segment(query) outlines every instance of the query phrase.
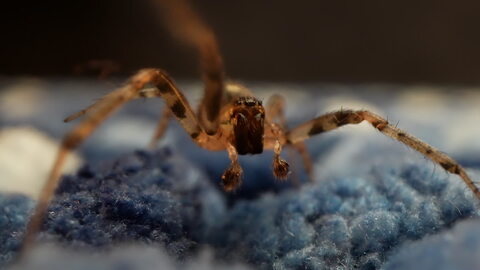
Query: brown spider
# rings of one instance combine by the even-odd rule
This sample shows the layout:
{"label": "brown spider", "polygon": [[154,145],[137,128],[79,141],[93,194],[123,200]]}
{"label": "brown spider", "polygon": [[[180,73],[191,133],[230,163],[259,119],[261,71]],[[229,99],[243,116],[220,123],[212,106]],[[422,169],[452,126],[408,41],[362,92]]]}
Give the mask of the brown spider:
{"label": "brown spider", "polygon": [[311,165],[303,141],[315,135],[333,130],[348,124],[357,124],[365,120],[382,133],[400,142],[424,155],[449,172],[460,176],[470,190],[480,199],[480,191],[459,164],[450,157],[424,142],[390,124],[384,118],[365,110],[341,110],[325,114],[289,130],[286,128],[283,114],[284,98],[274,94],[265,107],[246,87],[236,83],[226,82],[223,63],[214,34],[184,0],[164,0],[154,2],[161,7],[163,18],[173,35],[196,49],[199,55],[204,84],[204,96],[196,113],[170,77],[160,69],[142,69],[124,85],[89,107],[65,119],[66,123],[85,114],[85,119],[64,137],[51,173],[42,191],[34,213],[27,227],[23,245],[22,254],[31,246],[41,224],[49,202],[59,181],[62,167],[68,153],[76,148],[113,112],[129,101],[139,98],[161,97],[166,103],[167,107],[160,120],[151,144],[155,144],[165,131],[169,117],[173,114],[194,142],[201,147],[213,151],[227,150],[231,162],[230,167],[226,169],[222,177],[222,184],[226,191],[235,190],[241,183],[242,169],[238,161],[238,155],[259,154],[265,149],[273,149],[273,173],[277,179],[286,179],[289,173],[289,164],[279,156],[284,146],[292,146],[302,154],[307,170],[311,171]]}

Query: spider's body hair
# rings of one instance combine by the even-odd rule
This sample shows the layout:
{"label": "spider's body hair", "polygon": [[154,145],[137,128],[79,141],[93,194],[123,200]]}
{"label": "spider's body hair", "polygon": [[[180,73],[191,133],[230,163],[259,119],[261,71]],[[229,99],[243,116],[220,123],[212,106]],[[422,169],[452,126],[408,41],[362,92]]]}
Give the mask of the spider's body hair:
{"label": "spider's body hair", "polygon": [[212,151],[217,151],[228,150],[227,144],[233,145],[238,155],[259,154],[268,149],[274,149],[275,145],[275,140],[280,139],[285,143],[283,132],[276,124],[266,119],[266,111],[261,101],[254,96],[251,91],[239,83],[227,82],[224,95],[223,94],[221,110],[219,117],[219,127],[214,135],[208,135],[204,132],[194,138],[198,145],[205,149]]}

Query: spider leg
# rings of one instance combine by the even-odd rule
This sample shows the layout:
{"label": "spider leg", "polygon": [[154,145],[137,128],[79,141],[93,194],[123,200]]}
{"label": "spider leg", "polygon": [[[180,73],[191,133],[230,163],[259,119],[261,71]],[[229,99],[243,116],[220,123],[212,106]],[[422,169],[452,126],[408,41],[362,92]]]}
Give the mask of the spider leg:
{"label": "spider leg", "polygon": [[[113,92],[90,107],[85,119],[66,135],[63,139],[53,167],[52,168],[49,177],[40,194],[36,207],[28,224],[26,230],[22,245],[21,256],[31,247],[43,221],[49,203],[53,195],[59,181],[63,165],[68,154],[77,147],[112,113],[127,102],[140,96],[150,97],[157,96],[163,98],[169,108],[193,139],[198,138],[200,134],[204,134],[199,125],[192,110],[187,101],[168,76],[163,71],[156,69],[146,69],[140,71],[130,79],[129,83],[123,87]],[[156,91],[141,92],[145,85],[150,83],[155,86]]]}
{"label": "spider leg", "polygon": [[149,144],[150,149],[151,148],[155,148],[156,145],[159,140],[164,134],[168,126],[169,121],[172,115],[172,114],[171,110],[167,107],[162,109],[164,110],[163,111],[161,116],[159,119],[156,130]]}
{"label": "spider leg", "polygon": [[222,176],[222,185],[225,191],[232,191],[239,187],[241,183],[243,171],[238,161],[238,154],[234,146],[230,144],[228,144],[226,148],[230,159],[231,160],[231,164],[229,168],[225,170],[224,174]]}
{"label": "spider leg", "polygon": [[[284,112],[286,104],[285,98],[280,95],[276,94],[271,96],[267,102],[266,109],[266,117],[267,123],[275,123],[279,125],[282,130],[287,130],[287,127],[285,117],[285,112]],[[309,177],[309,181],[313,181],[312,167],[312,163],[311,158],[305,145],[303,141],[291,145],[293,149],[297,151],[301,155],[304,167]],[[282,162],[276,161],[277,164]]]}
{"label": "spider leg", "polygon": [[[169,120],[170,120],[172,116],[172,112],[170,108],[166,107],[162,108],[162,113],[160,117],[159,118],[155,132],[149,144],[149,148],[155,148],[156,145],[159,140],[164,134],[166,131],[168,127]],[[136,98],[146,98],[159,97],[158,93],[156,88],[145,88],[147,89],[143,89],[138,93]]]}
{"label": "spider leg", "polygon": [[306,146],[304,142],[299,142],[295,144],[294,143],[293,147],[300,155],[302,159],[305,171],[307,172],[308,178],[310,182],[314,182],[313,171],[313,166],[311,157]]}
{"label": "spider leg", "polygon": [[461,166],[457,162],[447,155],[435,148],[415,137],[390,124],[383,118],[371,112],[364,110],[355,111],[349,110],[342,110],[325,114],[303,124],[293,129],[287,133],[287,142],[293,144],[300,142],[314,135],[329,131],[348,124],[358,124],[363,121],[367,121],[375,128],[384,134],[396,140],[401,142],[432,160],[433,162],[438,164],[447,171],[453,174],[457,174],[465,183],[478,199],[480,199],[480,191]]}
{"label": "spider leg", "polygon": [[[79,111],[71,115],[70,115],[63,120],[65,122],[70,122],[77,119],[94,110],[103,104],[106,99],[109,99],[118,94],[117,91],[113,91],[103,97],[99,99],[94,103],[86,108]],[[157,88],[144,88],[137,92],[131,99],[146,98],[159,97],[158,90]]]}
{"label": "spider leg", "polygon": [[199,107],[198,116],[199,121],[206,133],[210,135],[215,134],[218,129],[219,124],[218,119],[220,111],[224,88],[224,78],[225,80],[223,60],[220,53],[215,35],[211,29],[205,24],[201,18],[187,2],[183,0],[164,0],[160,1],[156,0],[155,2],[161,9],[163,18],[171,33],[181,41],[196,49],[199,56],[201,72],[204,83],[204,96]]}
{"label": "spider leg", "polygon": [[266,119],[268,122],[280,124],[279,125],[283,128],[287,127],[286,126],[285,114],[284,110],[286,106],[286,102],[284,97],[278,94],[273,94],[268,100],[266,106]]}

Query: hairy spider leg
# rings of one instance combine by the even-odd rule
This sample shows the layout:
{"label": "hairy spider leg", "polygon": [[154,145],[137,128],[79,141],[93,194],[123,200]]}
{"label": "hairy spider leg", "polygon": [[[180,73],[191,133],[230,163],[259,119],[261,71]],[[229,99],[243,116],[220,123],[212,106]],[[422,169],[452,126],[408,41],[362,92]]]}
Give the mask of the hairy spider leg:
{"label": "hairy spider leg", "polygon": [[[49,203],[59,182],[63,165],[68,154],[76,148],[111,114],[127,102],[136,98],[143,97],[162,97],[169,108],[183,127],[193,139],[197,141],[204,133],[199,125],[195,116],[188,102],[166,73],[158,69],[145,69],[140,71],[130,79],[129,83],[123,87],[109,94],[88,108],[89,113],[86,115],[85,119],[64,136],[58,153],[48,179],[41,192],[35,209],[31,218],[27,226],[20,253],[20,257],[30,249],[43,221]],[[156,90],[142,92],[142,89],[149,83],[153,84]],[[74,119],[80,115],[76,114],[73,116],[66,119],[68,120]]]}
{"label": "hairy spider leg", "polygon": [[[280,126],[281,130],[288,130],[285,118],[285,112],[286,102],[284,97],[278,94],[274,94],[268,99],[266,107],[266,123],[274,123]],[[292,146],[287,149],[288,150],[292,149],[297,151],[300,155],[302,159],[305,171],[308,173],[309,181],[313,181],[313,169],[311,158],[304,142],[300,141],[295,144],[291,144],[286,146]],[[298,178],[294,177],[296,184],[300,183],[299,182]],[[293,154],[290,150],[289,154]]]}
{"label": "hairy spider leg", "polygon": [[198,118],[201,125],[207,134],[212,135],[217,132],[219,125],[219,117],[224,89],[224,85],[225,75],[223,61],[217,43],[215,35],[211,29],[205,24],[201,18],[187,2],[183,0],[153,0],[160,8],[163,20],[174,37],[196,49],[200,60],[200,67],[204,84],[204,95],[199,107]]}
{"label": "hairy spider leg", "polygon": [[150,149],[151,148],[155,148],[157,144],[157,143],[167,130],[169,121],[172,116],[172,111],[167,107],[166,107],[162,109],[162,113],[157,124],[157,126],[154,134],[149,144]]}
{"label": "hairy spider leg", "polygon": [[282,127],[286,127],[285,112],[286,103],[285,98],[281,95],[277,94],[273,94],[268,100],[266,106],[266,120],[272,123],[276,123],[278,124]]}
{"label": "hairy spider leg", "polygon": [[467,174],[463,167],[459,165],[456,161],[444,153],[417,138],[390,124],[383,118],[371,112],[364,110],[352,111],[354,110],[342,110],[325,114],[298,126],[287,133],[287,142],[295,144],[317,134],[330,131],[339,127],[349,124],[358,124],[365,120],[382,133],[404,144],[408,147],[413,149],[427,157],[450,173],[459,175],[461,178],[478,199],[480,199],[480,191],[478,188]]}
{"label": "hairy spider leg", "polygon": [[[304,142],[300,142],[295,144],[291,145],[295,151],[296,149],[297,153],[299,153],[303,163],[304,167],[305,170],[308,176],[308,180],[311,182],[314,182],[313,167],[312,160],[307,148],[307,147]],[[288,143],[287,146],[289,146]]]}
{"label": "hairy spider leg", "polygon": [[[63,120],[65,122],[70,122],[81,117],[95,109],[106,99],[108,99],[112,96],[116,95],[116,91],[113,91],[108,94],[100,98],[95,102],[86,108],[79,111],[70,115]],[[146,88],[142,89],[136,93],[136,95],[131,99],[147,98],[158,97],[158,89],[154,87],[155,88]],[[165,113],[163,111],[162,115]]]}
{"label": "hairy spider leg", "polygon": [[[167,130],[169,121],[172,116],[172,110],[168,107],[163,107],[161,115],[159,118],[155,132],[149,144],[149,148],[155,148],[157,143]],[[143,98],[148,98],[159,97],[159,93],[157,88],[145,88],[138,92],[136,96],[132,99]],[[74,120],[84,115],[96,107],[98,102],[97,102],[82,110],[78,112],[71,115],[64,119],[64,122],[69,122]],[[107,96],[103,97],[102,100],[109,97]]]}

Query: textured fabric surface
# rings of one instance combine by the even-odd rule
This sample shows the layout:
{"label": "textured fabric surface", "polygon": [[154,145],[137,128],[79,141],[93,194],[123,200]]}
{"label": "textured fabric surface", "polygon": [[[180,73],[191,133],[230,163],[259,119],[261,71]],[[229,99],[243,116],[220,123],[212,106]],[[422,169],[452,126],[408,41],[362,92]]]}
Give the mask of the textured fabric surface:
{"label": "textured fabric surface", "polygon": [[472,221],[460,222],[451,230],[437,235],[433,235],[414,243],[407,244],[400,248],[397,253],[393,254],[383,268],[387,270],[402,269],[434,269],[445,270],[454,269],[459,270],[476,269],[480,269],[480,224],[479,220],[470,220]]}
{"label": "textured fabric surface", "polygon": [[14,252],[19,249],[19,244],[21,240],[23,227],[26,223],[29,211],[33,206],[33,202],[26,196],[14,194],[2,194],[0,196],[0,229],[0,266],[5,266],[5,264],[13,259],[16,253]]}
{"label": "textured fabric surface", "polygon": [[[181,260],[197,254],[204,246],[209,247],[219,260],[248,263],[251,267],[263,269],[320,269],[346,266],[370,269],[380,267],[398,247],[406,242],[418,240],[430,234],[441,233],[459,220],[479,215],[473,199],[460,181],[447,180],[445,173],[432,171],[426,164],[404,164],[396,168],[374,168],[369,175],[326,180],[312,184],[306,184],[296,190],[286,190],[278,194],[266,194],[255,200],[234,200],[229,207],[222,192],[205,177],[199,170],[166,149],[155,152],[138,152],[119,159],[96,172],[84,166],[77,175],[65,177],[57,192],[57,197],[50,207],[48,217],[41,236],[42,240],[78,248],[102,248],[113,247],[121,243],[136,243],[165,248],[168,255]],[[2,195],[2,224],[8,224],[0,237],[6,245],[2,249],[4,260],[13,255],[12,250],[18,247],[20,229],[25,220],[26,209],[32,204],[27,199],[11,195]]]}
{"label": "textured fabric surface", "polygon": [[66,250],[57,246],[49,245],[45,245],[33,251],[28,260],[9,268],[11,270],[33,269],[38,270],[62,270],[66,269],[75,270],[108,270],[129,269],[156,270],[160,269],[165,270],[181,269],[188,270],[244,270],[253,269],[243,264],[237,263],[222,263],[217,261],[212,257],[212,253],[206,250],[197,256],[189,258],[181,263],[174,259],[163,249],[150,246],[124,245],[117,246],[107,253],[93,253],[85,250],[79,251]]}
{"label": "textured fabric surface", "polygon": [[[227,194],[220,189],[219,177],[229,163],[226,153],[212,153],[196,147],[175,123],[156,151],[132,150],[145,144],[154,128],[159,107],[137,103],[112,120],[87,142],[82,153],[88,163],[74,175],[65,176],[49,209],[48,217],[40,235],[38,248],[17,269],[62,269],[76,264],[83,269],[225,269],[234,264],[240,269],[411,269],[417,263],[424,269],[476,269],[479,264],[478,209],[477,202],[458,176],[452,176],[420,155],[385,137],[367,125],[349,127],[310,140],[307,144],[314,161],[314,183],[308,183],[298,156],[283,154],[292,163],[293,176],[301,183],[274,181],[271,170],[271,152],[239,158],[245,172],[243,186],[234,194]],[[360,87],[336,92],[325,91],[320,95],[307,91],[308,87],[292,87],[297,93],[286,92],[285,88],[267,85],[261,95],[266,96],[274,92],[281,92],[287,96],[290,106],[287,114],[290,125],[298,124],[326,110],[342,107],[369,108],[383,115],[395,115],[396,119],[402,119],[400,126],[452,155],[463,164],[474,179],[480,179],[479,147],[477,138],[480,132],[473,124],[478,122],[476,95],[462,99],[449,99],[447,94],[441,92],[427,95],[422,92],[393,94],[365,91]],[[0,264],[4,267],[13,258],[21,240],[23,227],[34,201],[22,195],[0,193]],[[66,104],[72,95],[58,93],[58,100],[44,98],[43,106],[33,103],[30,114],[0,115],[0,125],[30,124],[57,137],[62,133],[59,124],[51,124],[52,118],[61,118],[72,111],[70,107],[82,107],[78,100],[86,97],[77,93],[72,104]],[[56,88],[66,85],[79,88],[81,84],[48,82]],[[430,108],[410,105],[420,101],[411,97],[430,102]],[[62,105],[54,109],[50,105],[56,102]],[[93,87],[83,81],[85,87]]]}

